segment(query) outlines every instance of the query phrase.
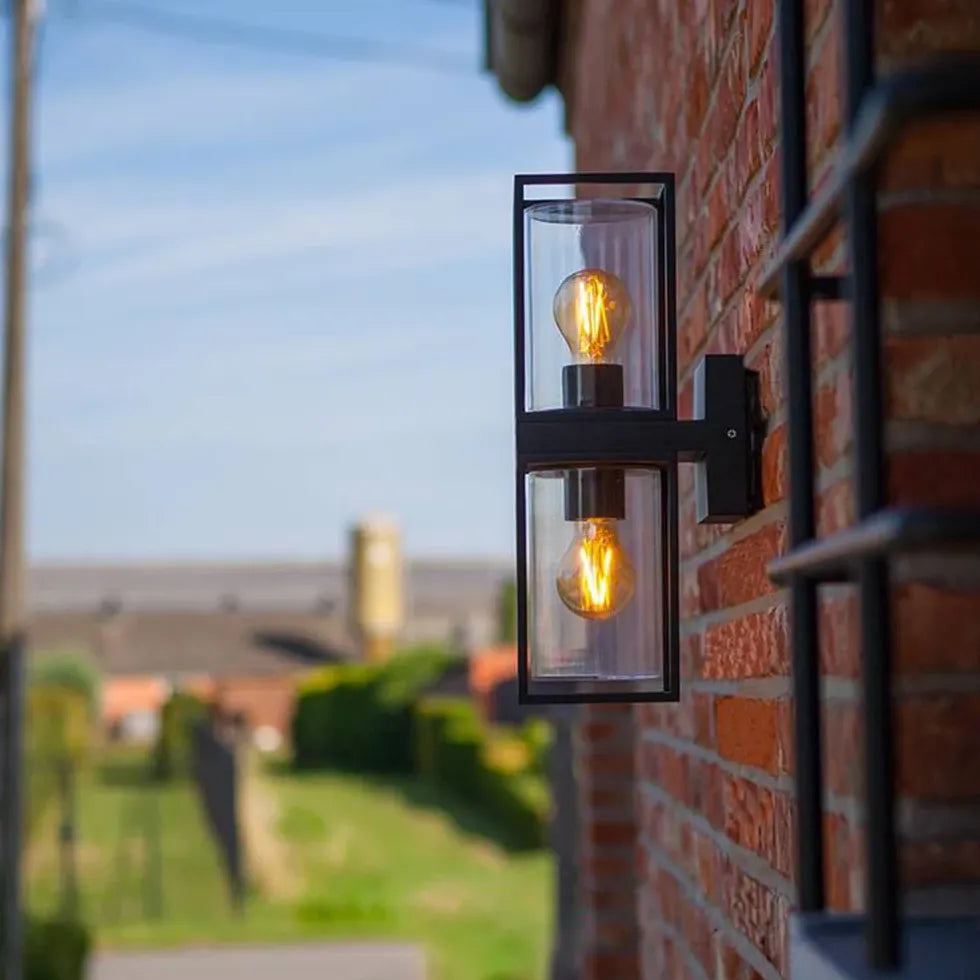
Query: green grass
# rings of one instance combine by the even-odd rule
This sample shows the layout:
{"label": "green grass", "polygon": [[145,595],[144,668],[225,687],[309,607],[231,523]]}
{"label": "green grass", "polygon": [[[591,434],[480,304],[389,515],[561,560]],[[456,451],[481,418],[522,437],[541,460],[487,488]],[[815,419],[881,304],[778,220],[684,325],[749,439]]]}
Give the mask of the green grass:
{"label": "green grass", "polygon": [[[79,855],[83,911],[102,946],[142,947],[232,942],[297,941],[330,938],[383,938],[423,943],[429,955],[431,980],[539,980],[543,977],[551,928],[550,856],[541,852],[511,853],[499,844],[496,828],[470,809],[456,805],[415,781],[368,779],[346,774],[278,772],[255,776],[265,843],[252,849],[254,888],[243,917],[233,915],[216,851],[209,840],[192,787],[187,784],[139,785],[121,767],[111,780],[89,777],[79,787]],[[57,895],[57,852],[40,840],[31,859],[30,896],[34,908],[52,909]],[[155,879],[151,859],[158,838],[161,874]],[[256,819],[249,806],[248,833]],[[53,827],[43,837],[53,840]]]}

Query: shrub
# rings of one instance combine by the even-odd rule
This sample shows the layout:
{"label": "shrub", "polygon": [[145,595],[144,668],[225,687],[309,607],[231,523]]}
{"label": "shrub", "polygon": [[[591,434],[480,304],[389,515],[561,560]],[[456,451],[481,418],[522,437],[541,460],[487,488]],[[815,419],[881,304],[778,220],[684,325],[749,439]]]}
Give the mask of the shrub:
{"label": "shrub", "polygon": [[87,962],[91,946],[91,937],[86,927],[77,921],[56,919],[44,920],[28,919],[25,930],[25,980],[84,980]]}
{"label": "shrub", "polygon": [[188,692],[175,691],[164,705],[161,714],[160,729],[153,757],[153,773],[157,779],[168,779],[185,776],[189,773],[192,748],[193,729],[196,725],[207,717],[207,708],[203,701]]}
{"label": "shrub", "polygon": [[92,726],[86,703],[79,692],[70,688],[35,684],[27,690],[26,699],[25,756],[27,760],[27,778],[25,820],[25,834],[30,841],[37,826],[57,792],[60,766],[77,768],[88,762],[91,756]]}
{"label": "shrub", "polygon": [[553,740],[553,728],[549,722],[541,718],[530,718],[524,724],[520,732],[530,757],[529,768],[538,774],[545,775],[549,772],[551,751]]}
{"label": "shrub", "polygon": [[67,759],[79,764],[87,760],[90,754],[92,738],[92,725],[85,700],[77,691],[64,687],[44,685],[31,685],[26,694],[26,751],[29,758],[45,763]]}
{"label": "shrub", "polygon": [[325,667],[313,673],[300,687],[292,727],[295,765],[305,768],[324,766],[383,772],[407,772],[412,770],[412,708],[419,697],[448,671],[455,660],[447,651],[436,648],[416,648],[378,664],[354,664]]}
{"label": "shrub", "polygon": [[468,700],[453,698],[428,698],[421,701],[415,711],[414,743],[417,770],[423,778],[478,806],[494,819],[515,847],[532,848],[544,845],[547,832],[549,796],[546,782],[532,768],[533,757],[522,734],[497,728],[487,729],[481,725],[474,706]]}
{"label": "shrub", "polygon": [[100,675],[97,667],[89,657],[82,653],[74,651],[60,651],[42,655],[30,663],[28,675],[29,687],[57,688],[75,693],[83,702],[91,719],[97,717],[100,691]]}

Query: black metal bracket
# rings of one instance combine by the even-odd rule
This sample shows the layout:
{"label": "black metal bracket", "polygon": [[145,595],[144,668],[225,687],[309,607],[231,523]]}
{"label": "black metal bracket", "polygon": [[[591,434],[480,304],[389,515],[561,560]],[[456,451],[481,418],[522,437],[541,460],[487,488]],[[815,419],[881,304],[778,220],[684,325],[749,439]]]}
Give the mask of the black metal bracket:
{"label": "black metal bracket", "polygon": [[699,363],[695,376],[695,410],[697,418],[702,419],[712,438],[696,465],[695,476],[696,519],[702,523],[733,522],[760,509],[760,478],[762,425],[759,408],[757,374],[744,368],[741,356],[734,355],[708,355]]}
{"label": "black metal bracket", "polygon": [[623,464],[669,466],[679,462],[696,462],[697,520],[704,522],[733,522],[758,510],[760,446],[756,373],[746,369],[739,355],[707,355],[698,367],[695,378],[696,419],[680,421],[667,412],[638,409],[559,409],[522,414],[516,422],[517,465],[526,470],[571,466]]}

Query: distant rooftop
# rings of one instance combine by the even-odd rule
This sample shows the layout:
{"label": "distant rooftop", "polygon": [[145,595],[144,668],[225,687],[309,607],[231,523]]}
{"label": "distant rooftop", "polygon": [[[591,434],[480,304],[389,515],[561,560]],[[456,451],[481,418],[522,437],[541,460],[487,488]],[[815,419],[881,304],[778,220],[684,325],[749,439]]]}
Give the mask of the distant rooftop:
{"label": "distant rooftop", "polygon": [[[112,608],[128,611],[202,612],[229,609],[293,612],[342,612],[347,606],[347,575],[344,563],[271,563],[112,564],[39,564],[30,569],[28,577],[28,604],[32,613],[87,612]],[[406,590],[410,616],[425,616],[450,610],[483,607],[513,570],[509,561],[477,560],[415,560],[406,562]]]}

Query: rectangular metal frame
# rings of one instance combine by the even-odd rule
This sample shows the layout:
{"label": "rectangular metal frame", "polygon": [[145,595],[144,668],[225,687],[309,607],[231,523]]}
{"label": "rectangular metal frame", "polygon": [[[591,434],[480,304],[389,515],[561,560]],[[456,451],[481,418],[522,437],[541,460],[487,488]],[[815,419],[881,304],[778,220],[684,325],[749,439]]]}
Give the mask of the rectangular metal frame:
{"label": "rectangular metal frame", "polygon": [[[770,565],[773,580],[790,587],[796,766],[798,908],[804,913],[822,913],[826,907],[823,873],[823,790],[816,588],[820,583],[850,580],[858,584],[861,616],[862,683],[864,690],[865,827],[868,909],[866,919],[867,959],[872,969],[893,970],[900,965],[901,942],[895,824],[893,716],[891,683],[889,557],[910,551],[975,548],[980,534],[980,514],[951,514],[925,508],[885,508],[881,336],[877,263],[877,178],[879,166],[908,123],[934,114],[980,108],[980,57],[943,55],[941,63],[925,64],[876,82],[874,76],[874,11],[865,0],[843,2],[848,126],[833,177],[812,201],[807,202],[804,0],[780,0],[778,28],[781,70],[782,181],[784,208],[784,238],[757,291],[783,299],[788,393],[790,552]],[[815,541],[810,333],[810,304],[819,298],[851,301],[856,425],[854,449],[858,525],[821,541]],[[814,275],[809,260],[840,214],[844,216],[850,245],[851,270],[847,277]]]}
{"label": "rectangular metal frame", "polygon": [[[514,179],[514,307],[516,482],[518,667],[519,701],[527,704],[607,702],[674,701],[679,700],[679,596],[677,573],[679,556],[677,467],[685,439],[680,427],[696,423],[678,423],[676,385],[675,183],[671,173],[582,173],[517,175]],[[543,200],[526,198],[527,186],[572,186],[584,183],[614,185],[660,185],[657,197],[628,198],[650,204],[658,211],[659,254],[658,287],[660,322],[658,361],[661,407],[657,409],[553,410],[530,412],[526,409],[525,290],[525,211]],[[526,479],[530,472],[602,463],[655,468],[663,473],[662,550],[665,610],[663,620],[663,662],[660,677],[632,681],[534,680],[530,673],[528,633],[527,528]],[[701,434],[702,440],[711,439],[707,425]]]}

